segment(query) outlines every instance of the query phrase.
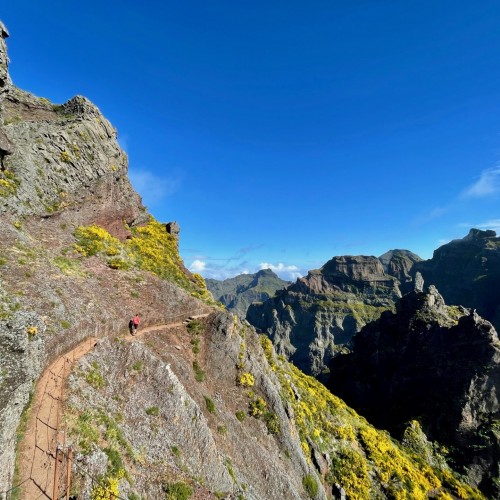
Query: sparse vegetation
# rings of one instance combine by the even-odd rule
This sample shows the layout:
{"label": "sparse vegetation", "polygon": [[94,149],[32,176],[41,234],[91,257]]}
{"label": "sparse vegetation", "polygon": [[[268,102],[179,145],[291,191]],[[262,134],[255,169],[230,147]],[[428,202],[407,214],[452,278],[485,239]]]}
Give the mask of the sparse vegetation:
{"label": "sparse vegetation", "polygon": [[265,401],[262,397],[258,397],[249,402],[249,413],[250,415],[258,418],[262,416],[266,410],[267,406],[266,402]]}
{"label": "sparse vegetation", "polygon": [[146,409],[146,414],[150,416],[158,416],[159,414],[159,409],[157,406],[153,406]]}
{"label": "sparse vegetation", "polygon": [[236,475],[231,460],[228,458],[225,459],[225,464],[228,471],[232,479],[235,484],[237,483]]}
{"label": "sparse vegetation", "polygon": [[200,334],[202,329],[202,325],[200,321],[198,320],[193,320],[188,323],[186,327],[189,332],[193,334]]}
{"label": "sparse vegetation", "polygon": [[250,387],[254,386],[255,382],[255,378],[251,373],[247,372],[244,372],[238,375],[238,382],[240,386],[246,387]]}
{"label": "sparse vegetation", "polygon": [[[479,499],[484,497],[476,490],[458,481],[446,466],[442,468],[430,465],[423,460],[421,455],[409,453],[391,439],[389,435],[372,427],[353,410],[326,389],[321,383],[305,374],[288,362],[276,359],[272,346],[266,337],[260,337],[266,358],[275,371],[280,381],[284,402],[292,407],[303,453],[308,461],[312,461],[309,442],[322,451],[331,453],[332,464],[327,478],[328,482],[341,484],[349,498],[368,500],[375,489],[381,485],[384,493],[388,498],[424,500],[432,491],[435,496],[439,493],[447,494],[446,487],[454,496],[459,496],[457,492],[466,492],[464,498]],[[255,398],[250,401],[250,415],[261,417],[272,424],[274,420],[266,410],[265,401]],[[310,488],[304,484],[306,490],[312,497]]]}
{"label": "sparse vegetation", "polygon": [[191,486],[183,482],[177,482],[173,483],[168,483],[164,484],[163,489],[165,493],[165,500],[187,500],[193,495],[193,490]]}
{"label": "sparse vegetation", "polygon": [[199,382],[203,382],[205,379],[205,373],[203,369],[200,366],[197,360],[193,360],[193,368],[195,375],[195,380]]}
{"label": "sparse vegetation", "polygon": [[210,397],[206,396],[204,397],[207,409],[210,413],[215,414],[216,412],[216,407],[214,402]]}
{"label": "sparse vegetation", "polygon": [[98,363],[94,361],[91,366],[85,377],[86,382],[96,389],[99,389],[105,386],[105,382],[99,366]]}
{"label": "sparse vegetation", "polygon": [[16,194],[20,182],[17,178],[14,173],[8,170],[3,170],[5,171],[0,171],[0,197],[8,197]]}
{"label": "sparse vegetation", "polygon": [[270,412],[266,412],[264,415],[264,420],[266,424],[269,433],[272,434],[278,434],[280,430],[279,418],[278,417],[275,413]]}
{"label": "sparse vegetation", "polygon": [[314,498],[316,495],[318,491],[318,485],[316,480],[313,475],[308,474],[303,478],[302,483],[304,487],[305,490],[309,496],[309,497]]}
{"label": "sparse vegetation", "polygon": [[26,331],[29,336],[34,336],[38,334],[38,327],[36,326],[31,326],[27,327]]}
{"label": "sparse vegetation", "polygon": [[60,153],[60,160],[66,163],[68,163],[72,161],[71,155],[65,150]]}
{"label": "sparse vegetation", "polygon": [[71,276],[85,276],[85,272],[82,271],[80,261],[61,256],[57,256],[52,260],[53,264],[57,266],[64,274]]}
{"label": "sparse vegetation", "polygon": [[144,367],[144,363],[143,362],[138,360],[139,361],[137,361],[133,363],[131,368],[136,371],[142,371],[143,367]]}
{"label": "sparse vegetation", "polygon": [[[74,233],[76,240],[75,249],[84,256],[89,256],[100,254],[107,258],[112,254],[111,258],[107,260],[109,266],[115,269],[124,270],[135,268],[152,272],[160,278],[175,282],[194,296],[213,304],[213,300],[207,289],[202,277],[196,274],[191,277],[184,272],[184,267],[178,253],[177,240],[167,232],[164,225],[151,218],[145,226],[130,228],[133,236],[123,243],[109,234],[105,229],[97,225],[83,226],[78,227]],[[197,321],[195,320],[190,323],[196,325]]]}

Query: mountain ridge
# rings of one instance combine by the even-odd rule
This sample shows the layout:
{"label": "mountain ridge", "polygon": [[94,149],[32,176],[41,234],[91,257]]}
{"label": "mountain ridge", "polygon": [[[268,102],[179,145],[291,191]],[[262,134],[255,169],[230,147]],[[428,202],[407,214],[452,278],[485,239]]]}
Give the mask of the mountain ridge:
{"label": "mountain ridge", "polygon": [[229,310],[239,315],[240,317],[245,318],[249,305],[253,302],[262,302],[273,296],[277,291],[289,285],[291,283],[282,279],[270,269],[263,269],[253,274],[243,274],[223,280],[205,279],[207,287],[214,297],[214,299],[219,301]]}

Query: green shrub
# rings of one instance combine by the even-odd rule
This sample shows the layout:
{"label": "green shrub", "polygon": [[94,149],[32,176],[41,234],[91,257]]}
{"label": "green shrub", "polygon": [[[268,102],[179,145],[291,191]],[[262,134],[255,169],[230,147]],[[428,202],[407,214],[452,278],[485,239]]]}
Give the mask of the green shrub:
{"label": "green shrub", "polygon": [[131,266],[130,263],[123,259],[118,257],[114,257],[114,258],[109,259],[107,263],[108,265],[111,269],[120,270],[129,270]]}
{"label": "green shrub", "polygon": [[190,333],[194,334],[198,334],[200,333],[202,329],[202,325],[199,320],[195,320],[197,319],[191,321],[187,324],[187,328]]}
{"label": "green shrub", "polygon": [[205,373],[201,368],[198,363],[197,360],[194,360],[193,363],[193,367],[195,374],[195,380],[199,382],[203,382],[205,379]]}
{"label": "green shrub", "polygon": [[159,409],[157,406],[153,406],[146,409],[146,414],[150,416],[158,416],[159,414]]}
{"label": "green shrub", "polygon": [[132,364],[132,369],[136,371],[141,371],[143,369],[144,363],[141,361],[137,361]]}
{"label": "green shrub", "polygon": [[255,398],[257,399],[252,400],[249,404],[249,411],[250,415],[258,418],[259,417],[263,415],[266,410],[266,403],[264,399],[260,397]]}
{"label": "green shrub", "polygon": [[216,409],[214,401],[209,397],[207,396],[204,397],[206,404],[207,409],[210,413],[214,414],[216,413]]}
{"label": "green shrub", "polygon": [[85,379],[87,383],[96,389],[100,389],[100,388],[104,387],[105,383],[104,378],[100,370],[98,363],[94,361],[91,366],[90,370],[86,373]]}
{"label": "green shrub", "polygon": [[310,497],[313,498],[317,495],[318,489],[318,485],[316,480],[313,475],[308,474],[303,478],[302,483],[304,487],[305,490]]}
{"label": "green shrub", "polygon": [[272,434],[278,434],[280,430],[279,420],[277,415],[275,413],[267,412],[264,415],[264,419],[269,433]]}
{"label": "green shrub", "polygon": [[80,451],[84,454],[89,454],[92,450],[93,444],[97,444],[99,437],[99,430],[94,424],[94,416],[92,412],[86,411],[79,416],[72,432],[77,435],[77,440]]}
{"label": "green shrub", "polygon": [[246,418],[246,413],[243,411],[237,411],[235,414],[236,418],[241,422],[243,422]]}
{"label": "green shrub", "polygon": [[166,483],[163,487],[165,494],[165,500],[187,500],[192,496],[193,492],[192,487],[187,484],[183,482],[177,482],[173,483]]}
{"label": "green shrub", "polygon": [[120,452],[114,448],[108,447],[103,450],[106,454],[108,458],[108,473],[113,475],[117,474],[120,470],[124,469],[123,462]]}

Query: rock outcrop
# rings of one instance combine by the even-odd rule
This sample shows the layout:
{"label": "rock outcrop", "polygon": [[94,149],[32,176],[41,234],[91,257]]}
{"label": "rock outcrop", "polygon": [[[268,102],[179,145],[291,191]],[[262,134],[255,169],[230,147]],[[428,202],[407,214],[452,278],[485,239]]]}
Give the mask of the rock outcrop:
{"label": "rock outcrop", "polygon": [[382,263],[385,272],[389,275],[395,277],[399,282],[401,291],[403,294],[412,290],[413,286],[413,278],[412,269],[415,263],[422,261],[422,259],[417,255],[407,250],[397,250],[390,250],[379,257],[379,259]]}
{"label": "rock outcrop", "polygon": [[408,421],[418,420],[429,438],[447,446],[455,462],[459,464],[472,482],[494,497],[500,493],[498,489],[500,450],[499,431],[500,344],[497,333],[491,324],[477,315],[476,311],[454,306],[448,307],[435,287],[431,286],[428,292],[412,292],[404,296],[396,305],[396,313],[385,312],[378,321],[368,324],[353,338],[353,352],[334,358],[331,363],[330,388],[372,422],[398,436]]}
{"label": "rock outcrop", "polygon": [[448,304],[459,304],[469,308],[475,308],[480,315],[492,322],[496,329],[500,330],[500,239],[493,230],[487,230],[471,229],[468,235],[462,239],[453,240],[435,250],[432,259],[416,263],[412,269],[411,273],[421,272],[426,284],[434,284],[439,290]]}
{"label": "rock outcrop", "polygon": [[[45,360],[45,324],[42,318],[37,314],[19,311],[14,313],[7,319],[0,320],[0,421],[0,488],[5,491],[8,485],[12,485],[16,453],[16,433],[23,410],[27,405],[34,386],[42,370]],[[6,316],[5,311],[2,311],[2,316]]]}
{"label": "rock outcrop", "polygon": [[277,293],[275,297],[261,304],[251,304],[247,314],[248,321],[257,328],[269,335],[278,353],[284,355],[302,370],[315,376],[325,376],[330,359],[344,346],[348,346],[354,334],[367,323],[379,317],[382,312],[393,307],[396,300],[401,296],[396,278],[386,274],[379,259],[366,256],[343,256],[333,258],[319,270],[311,271],[306,277],[300,278],[285,290]]}
{"label": "rock outcrop", "polygon": [[9,34],[4,24],[0,20],[0,90],[12,83],[10,77],[8,70],[9,60],[7,53],[6,40],[9,36]]}
{"label": "rock outcrop", "polygon": [[273,296],[277,290],[283,289],[291,283],[282,279],[269,269],[265,269],[253,274],[242,274],[235,277],[224,280],[206,279],[207,287],[212,294],[215,300],[219,301],[230,311],[236,313],[240,317],[245,318],[247,313],[248,307],[255,302],[263,302]]}

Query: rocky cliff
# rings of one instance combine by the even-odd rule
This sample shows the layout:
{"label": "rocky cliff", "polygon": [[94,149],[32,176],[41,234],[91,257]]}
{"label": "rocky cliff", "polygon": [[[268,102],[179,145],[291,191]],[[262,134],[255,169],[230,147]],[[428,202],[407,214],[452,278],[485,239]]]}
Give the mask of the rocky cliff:
{"label": "rocky cliff", "polygon": [[329,361],[342,347],[349,344],[354,334],[367,323],[379,317],[382,312],[393,307],[396,300],[401,296],[396,279],[385,273],[381,261],[375,257],[359,256],[333,257],[319,270],[309,272],[307,276],[299,279],[285,290],[277,293],[275,297],[261,304],[251,304],[247,314],[248,321],[257,328],[270,336],[278,353],[284,355],[303,371],[318,376],[327,371]]}
{"label": "rocky cliff", "polygon": [[281,279],[269,269],[265,269],[253,274],[244,274],[224,280],[206,279],[206,284],[208,289],[212,294],[215,300],[219,301],[230,311],[237,314],[240,317],[245,318],[250,304],[254,302],[262,302],[274,296],[275,292],[284,288],[291,283]]}
{"label": "rocky cliff", "polygon": [[426,284],[435,284],[448,304],[458,304],[468,307],[476,308],[479,314],[493,323],[497,330],[500,328],[500,239],[494,231],[488,230],[471,229],[468,235],[461,239],[454,240],[438,248],[434,253],[432,259],[415,264],[411,273],[421,272]]}
{"label": "rocky cliff", "polygon": [[115,130],[94,105],[84,97],[75,97],[62,105],[56,105],[14,87],[8,73],[8,60],[5,42],[8,34],[4,26],[0,25],[0,264],[0,332],[2,351],[0,358],[0,450],[0,491],[13,478],[16,430],[21,414],[41,370],[59,354],[68,350],[82,339],[96,333],[104,335],[125,328],[130,314],[139,311],[149,321],[176,313],[205,307],[198,297],[209,300],[203,282],[186,271],[178,254],[176,241],[163,226],[149,217],[127,178],[127,157],[117,144]]}
{"label": "rocky cliff", "polygon": [[379,257],[379,259],[382,263],[384,270],[387,274],[396,278],[399,282],[399,286],[403,294],[412,291],[414,287],[414,274],[411,273],[415,263],[423,261],[420,257],[412,252],[407,250],[397,250],[390,250]]}
{"label": "rocky cliff", "polygon": [[403,428],[409,421],[418,420],[427,436],[446,446],[452,459],[462,467],[464,473],[493,498],[498,498],[500,447],[499,435],[500,410],[498,389],[500,385],[500,345],[497,333],[491,324],[477,315],[476,311],[448,305],[432,285],[428,292],[413,292],[406,295],[397,303],[395,313],[385,312],[379,320],[367,325],[354,337],[352,353],[336,357],[331,363],[331,373],[328,385],[334,393],[342,397],[371,421],[401,437]]}

